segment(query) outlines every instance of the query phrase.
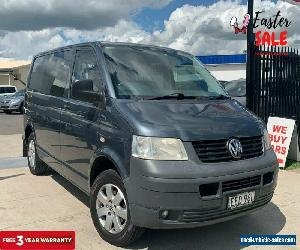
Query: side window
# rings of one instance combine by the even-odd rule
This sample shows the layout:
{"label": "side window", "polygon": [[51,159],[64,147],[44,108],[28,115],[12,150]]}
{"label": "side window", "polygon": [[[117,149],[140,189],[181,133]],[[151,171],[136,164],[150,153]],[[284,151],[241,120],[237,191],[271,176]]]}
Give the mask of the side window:
{"label": "side window", "polygon": [[47,71],[47,67],[50,56],[51,55],[46,55],[37,58],[34,60],[31,74],[30,81],[28,88],[31,90],[39,92],[45,94],[49,94],[49,90],[52,83],[49,78],[50,78]]}
{"label": "side window", "polygon": [[56,96],[60,97],[64,95],[64,91],[70,77],[71,67],[72,55],[71,51],[58,51],[51,54],[36,58],[34,62],[30,80],[29,89],[39,92],[43,94]]}
{"label": "side window", "polygon": [[71,70],[72,56],[72,52],[70,51],[59,51],[54,53],[50,60],[50,64],[51,74],[53,78],[53,80],[52,85],[50,90],[50,94],[54,96],[61,97],[64,95],[64,92],[68,82],[69,82]]}
{"label": "side window", "polygon": [[84,50],[79,50],[76,52],[76,56],[74,68],[72,78],[72,89],[71,94],[72,98],[87,102],[93,103],[97,105],[100,99],[100,93],[102,85],[101,82],[101,76],[100,71],[97,65],[96,57],[91,49],[86,49]]}

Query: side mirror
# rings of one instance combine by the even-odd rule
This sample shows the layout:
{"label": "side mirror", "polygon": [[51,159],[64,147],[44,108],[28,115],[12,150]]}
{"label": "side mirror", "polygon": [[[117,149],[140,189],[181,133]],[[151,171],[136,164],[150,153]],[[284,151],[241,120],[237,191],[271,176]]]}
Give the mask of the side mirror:
{"label": "side mirror", "polygon": [[71,89],[71,94],[73,98],[87,102],[93,103],[98,105],[101,98],[100,99],[100,94],[94,91],[93,88],[93,81],[88,79],[86,80],[82,80],[73,82]]}

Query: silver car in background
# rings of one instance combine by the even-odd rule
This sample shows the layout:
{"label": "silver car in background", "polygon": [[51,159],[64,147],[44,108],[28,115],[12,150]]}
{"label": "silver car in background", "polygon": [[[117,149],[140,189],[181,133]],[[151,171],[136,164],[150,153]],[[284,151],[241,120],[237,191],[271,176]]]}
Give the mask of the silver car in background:
{"label": "silver car in background", "polygon": [[16,111],[22,114],[23,114],[24,110],[24,101],[25,97],[24,94],[24,90],[22,90],[15,92],[13,95],[7,96],[2,99],[0,103],[0,109],[4,111],[6,113],[13,113],[11,112]]}
{"label": "silver car in background", "polygon": [[10,96],[14,94],[16,91],[17,93],[17,88],[15,86],[9,85],[0,85],[0,104],[2,100],[2,99],[6,97],[6,96]]}
{"label": "silver car in background", "polygon": [[238,101],[245,106],[246,106],[246,79],[241,78],[241,79],[230,81],[220,81],[220,82],[224,87],[228,94],[234,99]]}

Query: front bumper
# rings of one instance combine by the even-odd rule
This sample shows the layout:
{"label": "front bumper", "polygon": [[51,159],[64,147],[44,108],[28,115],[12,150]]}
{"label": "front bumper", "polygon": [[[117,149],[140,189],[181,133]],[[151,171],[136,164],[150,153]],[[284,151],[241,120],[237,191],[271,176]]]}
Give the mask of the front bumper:
{"label": "front bumper", "polygon": [[[148,228],[177,228],[194,227],[217,223],[237,217],[252,212],[268,203],[272,198],[277,183],[278,165],[275,155],[272,151],[266,151],[263,156],[242,161],[218,163],[214,164],[199,164],[199,162],[185,161],[180,162],[154,161],[147,161],[134,158],[131,159],[130,176],[125,183],[126,186],[132,221],[137,226]],[[252,190],[255,190],[255,200],[251,205],[231,210],[227,209],[228,196]],[[241,179],[241,186],[235,187],[235,182],[232,183],[234,189],[230,189],[225,190],[225,183],[230,183]],[[272,180],[267,183],[264,177],[269,173],[273,173]],[[161,212],[168,209],[168,217],[164,219]],[[208,189],[204,192],[200,191],[200,187],[207,185]],[[210,187],[215,190],[211,193]],[[244,186],[244,182],[250,184]]]}
{"label": "front bumper", "polygon": [[1,110],[14,111],[18,111],[20,108],[20,104],[17,104],[13,105],[1,105],[0,108]]}

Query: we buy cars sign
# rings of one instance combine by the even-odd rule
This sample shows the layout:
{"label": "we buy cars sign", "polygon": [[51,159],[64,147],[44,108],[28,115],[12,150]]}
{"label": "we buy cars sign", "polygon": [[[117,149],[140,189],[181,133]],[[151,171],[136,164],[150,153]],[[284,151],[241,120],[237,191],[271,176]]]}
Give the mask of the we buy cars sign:
{"label": "we buy cars sign", "polygon": [[288,119],[276,117],[269,117],[267,127],[272,147],[277,157],[279,165],[280,168],[284,168],[289,149],[290,144],[294,128],[295,122],[295,120]]}

